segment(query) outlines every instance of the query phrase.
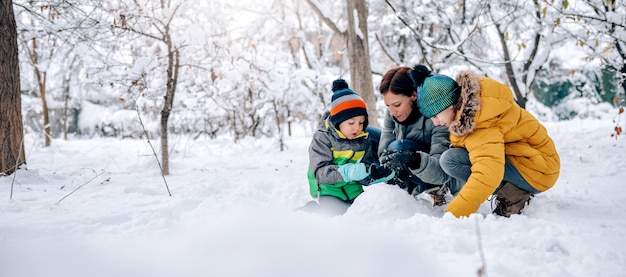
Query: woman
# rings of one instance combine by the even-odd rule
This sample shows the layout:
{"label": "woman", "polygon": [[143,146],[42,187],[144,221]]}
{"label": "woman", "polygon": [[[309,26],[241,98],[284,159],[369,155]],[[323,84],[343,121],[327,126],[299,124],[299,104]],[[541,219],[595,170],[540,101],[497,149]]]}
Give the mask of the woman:
{"label": "woman", "polygon": [[[380,84],[380,92],[387,108],[378,149],[381,165],[396,170],[397,174],[394,180],[400,187],[406,188],[409,193],[417,194],[427,190],[441,187],[451,181],[450,176],[443,171],[439,163],[439,158],[442,153],[449,148],[449,131],[444,126],[436,127],[432,121],[424,117],[420,112],[416,105],[417,96],[414,82],[409,74],[411,67],[397,67],[386,72]],[[435,198],[435,204],[444,204],[436,202],[443,200],[443,197]],[[446,191],[439,191],[441,197]],[[452,186],[453,193],[455,188]]]}
{"label": "woman", "polygon": [[557,181],[560,170],[560,160],[553,141],[549,136],[545,127],[531,114],[517,105],[509,88],[505,85],[487,77],[478,77],[471,71],[463,71],[456,77],[456,81],[448,82],[448,86],[441,86],[433,77],[442,75],[432,74],[425,66],[417,65],[412,72],[418,87],[419,98],[418,105],[424,116],[431,118],[435,125],[447,127],[450,131],[450,140],[453,148],[441,155],[440,162],[443,170],[452,176],[466,182],[458,194],[445,209],[457,217],[466,216],[476,212],[481,204],[492,194],[496,193],[496,207],[493,212],[498,215],[507,217],[520,213],[533,195],[550,189]]}

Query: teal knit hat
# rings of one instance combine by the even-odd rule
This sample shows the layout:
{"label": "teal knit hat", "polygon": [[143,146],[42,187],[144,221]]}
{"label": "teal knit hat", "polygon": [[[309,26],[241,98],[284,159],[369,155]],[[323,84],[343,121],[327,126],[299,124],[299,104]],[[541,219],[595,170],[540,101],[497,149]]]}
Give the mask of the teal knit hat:
{"label": "teal knit hat", "polygon": [[427,118],[431,118],[455,103],[458,99],[460,95],[460,88],[456,82],[451,78],[447,76],[438,74],[432,74],[424,79],[423,84],[417,87],[418,95],[418,106],[421,113]]}

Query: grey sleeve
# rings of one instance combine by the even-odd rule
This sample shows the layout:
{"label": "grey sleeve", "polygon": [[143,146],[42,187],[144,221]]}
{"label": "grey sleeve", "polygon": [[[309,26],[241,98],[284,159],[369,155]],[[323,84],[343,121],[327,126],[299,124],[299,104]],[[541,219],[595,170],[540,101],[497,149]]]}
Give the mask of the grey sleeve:
{"label": "grey sleeve", "polygon": [[331,150],[332,145],[324,132],[316,132],[313,137],[309,150],[309,165],[317,181],[321,184],[334,184],[343,181],[341,174],[337,170],[338,166],[332,163],[333,158]]}
{"label": "grey sleeve", "polygon": [[430,153],[421,152],[420,154],[421,162],[420,167],[411,171],[423,181],[432,184],[442,184],[448,181],[450,177],[442,169],[439,162],[439,158],[444,151],[448,149],[450,145],[449,134],[447,127],[441,126],[433,126],[431,133],[431,148]]}

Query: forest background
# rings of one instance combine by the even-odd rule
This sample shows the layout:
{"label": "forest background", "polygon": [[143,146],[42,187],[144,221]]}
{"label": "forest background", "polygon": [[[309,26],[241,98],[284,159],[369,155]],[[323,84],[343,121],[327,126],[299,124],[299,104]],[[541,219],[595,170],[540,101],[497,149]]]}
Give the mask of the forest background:
{"label": "forest background", "polygon": [[[0,2],[0,195],[0,266],[0,276],[514,276],[623,276],[626,269],[625,186],[623,124],[626,24],[626,2],[610,0],[440,1],[373,0],[197,1],[173,0],[4,0]],[[471,218],[456,219],[422,198],[415,198],[395,186],[370,185],[343,217],[328,218],[292,211],[311,200],[306,182],[307,148],[320,115],[329,108],[331,81],[343,77],[368,103],[371,124],[378,124],[386,108],[376,90],[382,74],[392,67],[420,63],[449,76],[467,68],[510,85],[518,103],[540,119],[556,143],[562,162],[561,175],[553,190],[537,195],[522,216],[493,217],[488,200]]]}
{"label": "forest background", "polygon": [[391,67],[424,64],[436,72],[454,76],[458,71],[470,69],[508,84],[520,105],[528,109],[543,121],[598,117],[598,110],[616,114],[614,136],[621,133],[619,109],[623,105],[626,70],[626,5],[623,1],[601,0],[528,0],[506,1],[496,4],[487,0],[404,1],[400,0],[372,1],[291,0],[283,1],[231,1],[65,0],[33,1],[15,0],[13,4],[19,50],[21,108],[25,134],[39,134],[41,144],[47,146],[55,139],[102,137],[159,139],[163,174],[168,174],[169,133],[193,138],[227,136],[235,143],[246,137],[274,137],[282,152],[285,137],[291,135],[293,124],[307,125],[313,131],[319,117],[329,106],[331,80],[344,77],[368,102],[370,116],[382,118],[385,107],[376,91],[381,76]]}

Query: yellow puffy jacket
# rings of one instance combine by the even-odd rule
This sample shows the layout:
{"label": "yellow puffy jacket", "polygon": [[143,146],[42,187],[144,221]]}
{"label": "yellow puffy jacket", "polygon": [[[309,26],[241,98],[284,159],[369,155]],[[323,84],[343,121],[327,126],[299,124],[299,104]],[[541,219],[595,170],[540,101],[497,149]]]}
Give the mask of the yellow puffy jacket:
{"label": "yellow puffy jacket", "polygon": [[449,126],[451,134],[450,138],[452,146],[467,149],[471,163],[471,174],[467,182],[446,209],[457,217],[467,216],[477,211],[479,207],[497,188],[503,179],[506,158],[516,167],[527,182],[539,191],[545,191],[552,187],[557,181],[560,171],[560,160],[553,141],[549,136],[545,127],[531,114],[516,103],[509,87],[492,79],[477,76],[468,70],[457,75],[456,81],[461,87],[461,94],[455,120]]}

